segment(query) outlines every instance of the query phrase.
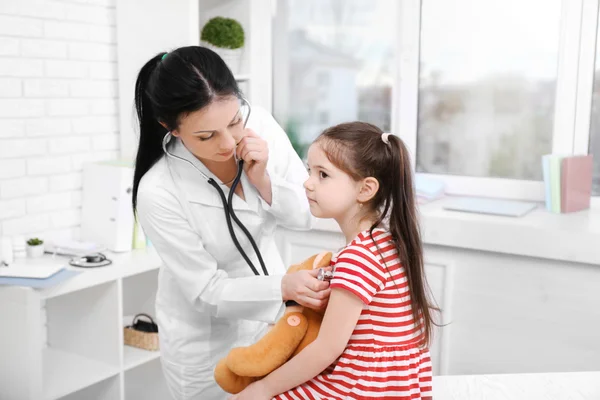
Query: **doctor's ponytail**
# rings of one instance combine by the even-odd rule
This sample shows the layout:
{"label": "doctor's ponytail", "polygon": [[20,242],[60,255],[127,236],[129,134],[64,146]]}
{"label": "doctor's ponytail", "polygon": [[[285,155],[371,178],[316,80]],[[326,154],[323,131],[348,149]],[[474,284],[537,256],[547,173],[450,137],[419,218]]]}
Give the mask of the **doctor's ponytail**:
{"label": "doctor's ponytail", "polygon": [[137,204],[137,194],[141,179],[163,155],[162,144],[163,138],[168,131],[177,129],[182,116],[199,110],[222,97],[241,95],[236,80],[224,61],[212,50],[198,46],[189,46],[180,48],[168,53],[161,52],[148,61],[140,70],[135,85],[135,106],[139,123],[139,144],[136,155],[132,199],[134,212]]}
{"label": "doctor's ponytail", "polygon": [[137,204],[137,192],[141,178],[162,155],[162,137],[166,134],[167,130],[158,121],[153,112],[151,101],[146,91],[150,77],[165,53],[159,53],[145,64],[140,71],[135,86],[135,105],[139,123],[139,133],[140,133],[138,150],[136,158],[134,176],[134,182],[132,194],[134,212]]}

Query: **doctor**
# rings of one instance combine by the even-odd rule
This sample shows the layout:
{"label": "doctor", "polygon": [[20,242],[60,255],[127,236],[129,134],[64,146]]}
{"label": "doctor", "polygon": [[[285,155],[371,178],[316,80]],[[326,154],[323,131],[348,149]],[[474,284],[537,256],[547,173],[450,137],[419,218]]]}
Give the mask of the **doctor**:
{"label": "doctor", "polygon": [[[249,106],[243,99],[236,81],[224,62],[217,54],[203,47],[191,46],[159,54],[147,62],[138,74],[135,90],[135,102],[140,125],[140,137],[133,184],[133,204],[142,227],[165,264],[160,270],[156,306],[163,369],[170,391],[176,399],[224,399],[228,397],[214,382],[213,371],[217,362],[234,346],[249,344],[267,323],[273,323],[284,311],[285,301],[291,300],[315,309],[325,307],[329,294],[328,283],[317,280],[315,271],[303,271],[288,275],[275,244],[274,233],[278,224],[295,229],[308,229],[312,220],[302,184],[307,177],[306,170],[283,131],[268,112]],[[243,160],[243,172],[231,200],[233,211],[245,226],[259,249],[268,273],[267,277],[248,237],[233,223],[233,229],[241,247],[260,275],[255,274],[234,243],[226,218],[224,203],[238,171],[237,157]],[[215,185],[223,191],[224,199]]]}

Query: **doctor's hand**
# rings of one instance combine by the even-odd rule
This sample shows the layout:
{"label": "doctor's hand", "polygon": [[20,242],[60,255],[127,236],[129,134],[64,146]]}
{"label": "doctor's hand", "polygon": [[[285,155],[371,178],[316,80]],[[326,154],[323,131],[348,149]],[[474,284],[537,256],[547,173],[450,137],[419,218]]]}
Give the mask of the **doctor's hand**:
{"label": "doctor's hand", "polygon": [[317,268],[313,270],[303,270],[284,275],[281,283],[283,300],[293,300],[305,307],[317,310],[322,310],[326,308],[331,290],[327,281],[321,281],[317,279],[319,271]]}
{"label": "doctor's hand", "polygon": [[258,186],[268,179],[268,175],[266,169],[269,153],[267,142],[263,139],[251,129],[244,129],[244,136],[237,145],[236,153],[239,158],[244,160],[244,170],[249,180],[254,186]]}

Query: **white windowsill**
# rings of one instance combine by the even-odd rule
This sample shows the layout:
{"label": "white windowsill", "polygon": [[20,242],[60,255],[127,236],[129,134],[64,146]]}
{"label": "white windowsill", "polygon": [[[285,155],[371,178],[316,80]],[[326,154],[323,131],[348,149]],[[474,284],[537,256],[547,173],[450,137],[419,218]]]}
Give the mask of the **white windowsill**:
{"label": "white windowsill", "polygon": [[[543,205],[520,218],[488,215],[444,210],[443,206],[447,199],[442,199],[420,206],[423,242],[427,245],[435,245],[494,252],[581,263],[600,265],[600,206],[595,202],[589,210],[566,214],[554,214],[544,210]],[[339,228],[334,220],[318,220],[313,229],[324,231],[339,232]]]}

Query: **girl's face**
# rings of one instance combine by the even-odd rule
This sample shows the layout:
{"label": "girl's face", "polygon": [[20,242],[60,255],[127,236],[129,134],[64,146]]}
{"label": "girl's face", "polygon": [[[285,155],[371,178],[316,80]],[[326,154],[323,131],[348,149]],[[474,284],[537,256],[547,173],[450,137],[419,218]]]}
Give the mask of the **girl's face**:
{"label": "girl's face", "polygon": [[180,138],[189,151],[202,161],[226,162],[234,156],[236,145],[244,137],[244,124],[247,111],[244,106],[240,107],[240,100],[233,95],[213,102],[202,109],[183,116],[177,129],[172,131],[173,135]]}
{"label": "girl's face", "polygon": [[309,203],[311,212],[315,217],[322,218],[332,218],[338,221],[345,220],[350,216],[358,214],[359,206],[358,200],[360,195],[362,183],[354,181],[348,174],[334,166],[328,159],[326,154],[318,143],[313,143],[308,150],[307,161],[309,174],[309,178],[305,181],[304,186]]}

